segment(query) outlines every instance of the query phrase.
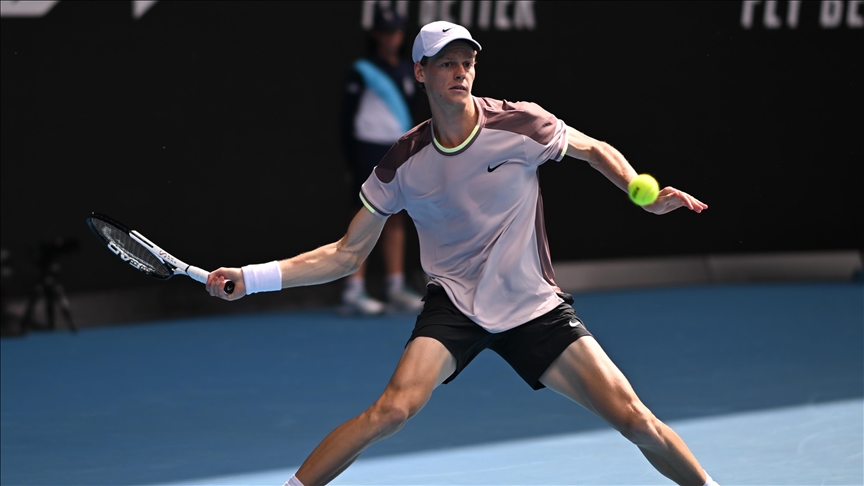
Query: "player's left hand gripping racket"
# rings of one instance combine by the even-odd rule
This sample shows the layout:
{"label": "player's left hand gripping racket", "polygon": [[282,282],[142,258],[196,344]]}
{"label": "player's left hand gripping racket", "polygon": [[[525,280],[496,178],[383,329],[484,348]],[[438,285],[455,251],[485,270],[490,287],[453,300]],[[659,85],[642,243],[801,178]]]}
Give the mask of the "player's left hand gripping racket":
{"label": "player's left hand gripping racket", "polygon": [[[175,275],[185,275],[201,283],[206,283],[209,273],[201,268],[186,264],[153,243],[137,231],[128,229],[125,225],[104,215],[94,212],[87,219],[87,224],[94,233],[108,248],[112,252],[136,269],[152,277],[163,280],[169,279]],[[234,283],[226,280],[223,290],[228,296],[234,292]]]}

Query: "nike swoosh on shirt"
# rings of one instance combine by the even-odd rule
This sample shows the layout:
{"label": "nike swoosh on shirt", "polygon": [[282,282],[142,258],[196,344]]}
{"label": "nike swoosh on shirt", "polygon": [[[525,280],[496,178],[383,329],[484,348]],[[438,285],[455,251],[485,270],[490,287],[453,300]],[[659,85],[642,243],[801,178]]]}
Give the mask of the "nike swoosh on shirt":
{"label": "nike swoosh on shirt", "polygon": [[452,29],[450,28],[446,28],[448,29],[444,29],[441,31],[445,33],[447,32]]}
{"label": "nike swoosh on shirt", "polygon": [[509,160],[505,160],[505,161],[493,167],[490,165],[491,166],[487,166],[487,171],[491,173],[492,172],[495,170],[508,162],[509,162]]}

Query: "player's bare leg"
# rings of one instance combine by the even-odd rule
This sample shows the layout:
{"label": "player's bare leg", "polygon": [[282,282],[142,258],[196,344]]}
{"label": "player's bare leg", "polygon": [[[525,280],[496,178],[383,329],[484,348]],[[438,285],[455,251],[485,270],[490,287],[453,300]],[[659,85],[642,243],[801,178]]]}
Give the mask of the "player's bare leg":
{"label": "player's bare leg", "polygon": [[433,390],[455,371],[456,362],[448,350],[438,341],[425,337],[418,337],[408,344],[392,377],[385,390],[372,406],[356,417],[344,423],[331,432],[313,451],[294,476],[306,486],[314,486],[330,482],[355,461],[368,446],[395,433],[426,404]]}
{"label": "player's bare leg", "polygon": [[549,388],[575,401],[602,418],[638,447],[643,454],[658,471],[678,484],[703,486],[706,479],[705,473],[685,443],[673,430],[656,418],[638,398],[628,381],[593,337],[583,337],[570,345],[542,376],[540,381]]}

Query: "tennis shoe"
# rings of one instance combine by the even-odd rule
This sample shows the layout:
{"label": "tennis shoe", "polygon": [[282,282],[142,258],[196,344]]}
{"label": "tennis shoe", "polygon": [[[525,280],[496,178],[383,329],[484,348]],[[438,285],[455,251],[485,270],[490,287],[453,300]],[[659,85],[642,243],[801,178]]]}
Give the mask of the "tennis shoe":
{"label": "tennis shoe", "polygon": [[381,302],[371,297],[364,292],[351,296],[343,296],[343,304],[341,311],[343,314],[354,315],[358,314],[363,315],[375,315],[383,313],[385,309],[385,305]]}
{"label": "tennis shoe", "polygon": [[421,311],[423,307],[422,297],[407,287],[401,287],[401,288],[388,292],[388,307],[393,312],[408,312],[415,313]]}

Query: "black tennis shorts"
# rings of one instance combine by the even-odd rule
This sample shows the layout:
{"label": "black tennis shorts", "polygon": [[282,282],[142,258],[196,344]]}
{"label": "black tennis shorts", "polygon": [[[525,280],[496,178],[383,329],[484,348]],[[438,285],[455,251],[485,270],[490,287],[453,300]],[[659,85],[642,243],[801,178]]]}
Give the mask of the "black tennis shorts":
{"label": "black tennis shorts", "polygon": [[546,387],[538,380],[557,357],[571,344],[581,337],[592,336],[572,307],[573,298],[568,294],[558,294],[566,301],[550,312],[512,329],[499,333],[490,333],[472,321],[456,308],[442,287],[429,284],[424,301],[424,308],[418,317],[409,342],[418,337],[430,337],[442,343],[456,359],[456,371],[443,382],[448,384],[484,349],[491,349],[504,358],[529,386],[536,390]]}

